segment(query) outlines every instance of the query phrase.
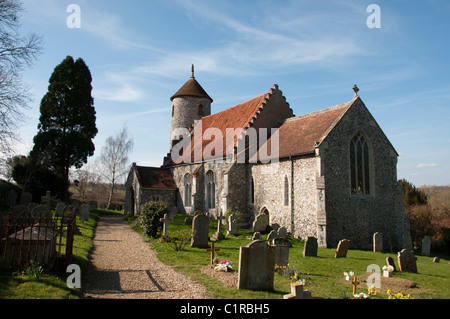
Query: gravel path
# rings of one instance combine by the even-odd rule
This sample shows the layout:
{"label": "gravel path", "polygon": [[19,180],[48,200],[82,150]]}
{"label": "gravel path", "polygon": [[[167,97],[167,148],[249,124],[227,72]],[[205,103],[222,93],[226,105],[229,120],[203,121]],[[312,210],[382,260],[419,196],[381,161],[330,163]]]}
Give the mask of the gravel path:
{"label": "gravel path", "polygon": [[199,299],[207,298],[206,288],[198,283],[176,272],[169,266],[162,263],[157,259],[155,251],[151,250],[148,243],[143,242],[141,236],[132,229],[120,215],[102,216],[98,223],[93,241],[93,248],[90,265],[82,274],[82,287],[85,298],[139,299]]}

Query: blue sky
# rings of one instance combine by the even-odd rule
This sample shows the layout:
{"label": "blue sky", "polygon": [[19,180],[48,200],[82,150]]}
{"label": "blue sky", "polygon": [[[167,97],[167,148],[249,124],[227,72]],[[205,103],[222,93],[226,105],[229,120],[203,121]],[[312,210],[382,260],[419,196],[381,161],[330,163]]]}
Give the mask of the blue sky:
{"label": "blue sky", "polygon": [[[93,76],[93,91],[99,132],[95,140],[96,152],[90,163],[98,157],[106,137],[117,134],[125,124],[134,140],[134,148],[130,158],[141,165],[160,166],[168,150],[171,109],[170,97],[189,79],[191,64],[195,64],[196,79],[213,99],[212,112],[217,112],[267,92],[276,82],[297,116],[349,101],[353,96],[352,86],[356,83],[360,89],[359,94],[399,154],[398,178],[405,178],[417,185],[450,185],[450,65],[450,0],[330,1],[268,1],[187,1],[167,0],[163,1],[133,0],[128,1],[84,0],[22,0],[26,11],[21,18],[23,34],[31,31],[44,36],[44,49],[34,67],[23,72],[23,80],[30,88],[34,99],[20,132],[22,143],[17,146],[17,153],[25,154],[31,149],[33,137],[37,131],[40,101],[47,91],[48,81],[53,70],[67,55],[84,58]],[[370,4],[377,4],[381,10],[381,28],[368,28],[367,19],[372,13],[366,10]],[[68,28],[66,20],[72,14],[66,10],[71,3],[80,7],[81,28]]]}

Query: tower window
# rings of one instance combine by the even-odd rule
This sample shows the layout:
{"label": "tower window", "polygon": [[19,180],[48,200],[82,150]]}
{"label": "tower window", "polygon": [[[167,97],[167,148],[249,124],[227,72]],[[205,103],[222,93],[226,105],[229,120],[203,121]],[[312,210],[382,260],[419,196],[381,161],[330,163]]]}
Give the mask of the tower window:
{"label": "tower window", "polygon": [[191,176],[188,172],[184,177],[184,206],[185,206],[189,207],[192,206],[192,199],[191,201],[192,195],[192,174]]}

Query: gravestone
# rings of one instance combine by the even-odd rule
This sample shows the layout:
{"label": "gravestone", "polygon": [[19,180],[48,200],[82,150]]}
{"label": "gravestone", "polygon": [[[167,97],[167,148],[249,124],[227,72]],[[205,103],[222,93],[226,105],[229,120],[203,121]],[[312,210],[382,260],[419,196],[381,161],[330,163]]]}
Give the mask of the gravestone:
{"label": "gravestone", "polygon": [[46,195],[45,196],[41,196],[41,204],[46,206],[50,209],[52,200],[53,201],[56,200],[56,196],[51,196],[51,192],[50,191],[46,191]]}
{"label": "gravestone", "polygon": [[279,237],[275,237],[271,242],[272,245],[284,245],[290,247],[288,248],[292,248],[292,244],[287,238]]}
{"label": "gravestone", "polygon": [[376,252],[383,252],[383,234],[379,232],[375,232],[373,236],[373,251]]}
{"label": "gravestone", "polygon": [[252,242],[247,246],[240,247],[238,278],[238,289],[263,290],[272,290],[274,282],[275,254],[275,247],[268,245],[266,241],[258,240]]}
{"label": "gravestone", "polygon": [[278,237],[286,238],[287,236],[287,229],[284,227],[280,227],[278,230]]}
{"label": "gravestone", "polygon": [[64,203],[58,203],[55,209],[55,216],[58,217],[62,217],[64,213],[64,210],[66,206]]}
{"label": "gravestone", "polygon": [[394,270],[395,271],[396,271],[396,267],[394,261],[395,260],[391,257],[387,257],[386,259],[386,263],[388,266],[392,266]]}
{"label": "gravestone", "polygon": [[192,223],[192,227],[193,235],[191,239],[191,247],[204,248],[208,248],[209,232],[209,217],[202,213],[195,216]]}
{"label": "gravestone", "polygon": [[85,220],[83,221],[87,221],[89,220],[90,210],[90,206],[87,204],[82,204],[80,208],[80,212],[79,213],[80,219]]}
{"label": "gravestone", "polygon": [[264,232],[269,224],[269,215],[267,214],[259,214],[253,223],[252,232]]}
{"label": "gravestone", "polygon": [[413,251],[412,240],[411,236],[409,231],[404,233],[403,233],[402,237],[403,249],[408,249],[412,251]]}
{"label": "gravestone", "polygon": [[275,245],[275,265],[283,267],[283,266],[287,266],[289,262],[289,247],[285,245]]}
{"label": "gravestone", "polygon": [[190,217],[186,217],[184,221],[184,225],[191,226],[192,226],[192,218]]}
{"label": "gravestone", "polygon": [[344,240],[339,241],[335,255],[335,258],[339,258],[346,257],[349,246],[349,242],[351,242],[347,239],[342,239]]}
{"label": "gravestone", "polygon": [[218,224],[216,233],[211,237],[211,240],[214,241],[218,241],[224,239],[225,237],[221,231],[222,225],[222,212],[220,212],[220,214],[218,218]]}
{"label": "gravestone", "polygon": [[304,247],[303,253],[303,257],[317,257],[318,245],[317,238],[313,237],[308,237],[305,242]]}
{"label": "gravestone", "polygon": [[256,232],[253,234],[252,241],[257,240],[262,240],[262,236],[260,232]]}
{"label": "gravestone", "polygon": [[278,235],[277,230],[273,230],[268,234],[267,241],[269,242],[274,239],[278,237]]}
{"label": "gravestone", "polygon": [[9,207],[15,206],[17,199],[18,196],[16,191],[12,190],[9,190],[5,195],[4,204]]}
{"label": "gravestone", "polygon": [[237,230],[237,226],[236,217],[235,219],[234,215],[230,215],[228,219],[227,228],[227,235],[238,235],[239,233],[239,231]]}
{"label": "gravestone", "polygon": [[284,295],[284,299],[311,299],[311,292],[307,290],[303,290],[304,286],[303,284],[299,283],[291,283],[291,293],[289,294]]}
{"label": "gravestone", "polygon": [[397,235],[395,234],[390,234],[389,239],[390,249],[392,253],[397,253],[399,251],[399,247]]}
{"label": "gravestone", "polygon": [[41,205],[40,206],[36,206],[32,211],[32,215],[35,219],[39,220],[42,219],[51,218],[52,216],[51,210],[46,207],[48,206]]}
{"label": "gravestone", "polygon": [[25,192],[21,194],[20,199],[20,205],[27,205],[31,203],[32,199],[32,194],[28,192]]}
{"label": "gravestone", "polygon": [[422,239],[421,254],[421,255],[426,256],[430,256],[431,238],[429,236],[425,235]]}
{"label": "gravestone", "polygon": [[416,258],[411,250],[405,249],[401,250],[403,251],[398,252],[398,262],[400,271],[405,272],[412,272],[417,273],[417,269]]}

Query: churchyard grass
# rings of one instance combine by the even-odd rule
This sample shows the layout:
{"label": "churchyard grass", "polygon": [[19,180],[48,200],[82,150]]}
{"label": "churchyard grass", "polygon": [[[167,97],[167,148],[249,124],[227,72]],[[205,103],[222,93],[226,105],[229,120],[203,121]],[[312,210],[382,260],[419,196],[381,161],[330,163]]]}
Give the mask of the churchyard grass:
{"label": "churchyard grass", "polygon": [[[360,283],[357,287],[357,293],[369,293],[365,280],[371,274],[366,272],[368,265],[375,264],[379,266],[382,274],[382,267],[386,265],[386,258],[390,256],[394,259],[398,269],[397,254],[357,250],[350,249],[346,258],[334,258],[336,249],[318,248],[318,257],[302,257],[304,241],[289,237],[293,245],[289,253],[289,267],[298,271],[298,277],[306,279],[305,289],[311,291],[313,299],[319,298],[334,299],[352,298],[352,286],[349,281],[345,280],[344,272],[353,271]],[[200,271],[204,267],[210,264],[210,254],[203,249],[193,248],[188,245],[183,251],[177,253],[167,244],[161,242],[157,239],[148,239],[152,249],[158,251],[158,258],[163,262],[172,266],[178,271],[188,276],[206,286],[212,298],[226,299],[230,298],[247,299],[282,299],[284,294],[290,293],[291,278],[275,273],[274,291],[261,291],[239,290],[234,287],[230,287]],[[418,273],[395,272],[392,279],[385,278],[373,299],[388,299],[387,289],[395,293],[409,294],[415,299],[450,299],[450,277],[449,256],[437,254],[442,260],[438,263],[433,263],[433,257],[420,256],[416,251]],[[220,260],[231,260],[233,268],[237,271],[239,260],[239,247],[249,245],[253,234],[249,231],[240,229],[239,236],[231,235],[220,241],[216,242],[215,247],[221,249],[214,255]],[[183,223],[185,215],[174,215],[174,222],[168,224],[168,233],[191,228]],[[217,221],[211,220],[209,235],[212,236],[217,231]],[[267,239],[267,233],[262,239]],[[411,288],[412,283],[416,286]]]}
{"label": "churchyard grass", "polygon": [[[76,299],[80,298],[81,291],[78,289],[69,289],[66,284],[67,274],[62,274],[58,275],[49,273],[45,272],[37,279],[31,278],[25,273],[21,272],[0,272],[0,299]],[[102,215],[117,214],[120,212],[101,210],[94,210],[90,212],[90,217],[88,221],[82,221],[77,218],[77,225],[81,234],[74,234],[73,256],[72,263],[80,266],[82,272],[88,261],[88,257],[92,247],[92,240],[98,218]],[[63,252],[66,247],[62,247]]]}

